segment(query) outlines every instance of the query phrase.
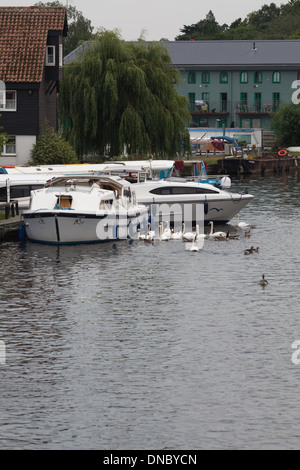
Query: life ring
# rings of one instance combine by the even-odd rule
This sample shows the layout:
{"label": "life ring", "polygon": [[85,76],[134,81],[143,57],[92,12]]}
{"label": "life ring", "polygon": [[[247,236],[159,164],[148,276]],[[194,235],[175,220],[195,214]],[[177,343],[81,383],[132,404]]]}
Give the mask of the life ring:
{"label": "life ring", "polygon": [[287,155],[287,151],[285,150],[281,150],[278,152],[278,156],[281,157],[285,157]]}

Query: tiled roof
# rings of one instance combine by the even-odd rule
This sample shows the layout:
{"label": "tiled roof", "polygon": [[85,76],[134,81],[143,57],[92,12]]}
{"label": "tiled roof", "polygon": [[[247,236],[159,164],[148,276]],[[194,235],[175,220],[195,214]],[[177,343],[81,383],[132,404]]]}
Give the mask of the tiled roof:
{"label": "tiled roof", "polygon": [[4,82],[41,82],[43,73],[48,30],[64,31],[66,27],[66,9],[63,7],[0,7],[0,79]]}

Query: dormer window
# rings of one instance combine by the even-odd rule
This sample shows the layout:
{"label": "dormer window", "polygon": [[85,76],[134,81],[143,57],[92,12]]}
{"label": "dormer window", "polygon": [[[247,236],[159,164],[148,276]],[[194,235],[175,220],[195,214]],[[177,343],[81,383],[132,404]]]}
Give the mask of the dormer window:
{"label": "dormer window", "polygon": [[47,46],[46,49],[46,66],[55,66],[55,46]]}

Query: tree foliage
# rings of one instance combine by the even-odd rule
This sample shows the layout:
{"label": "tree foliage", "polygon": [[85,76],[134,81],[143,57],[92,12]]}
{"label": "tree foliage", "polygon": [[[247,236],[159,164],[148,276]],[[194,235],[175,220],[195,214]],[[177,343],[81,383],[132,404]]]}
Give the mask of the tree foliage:
{"label": "tree foliage", "polygon": [[182,33],[175,38],[177,40],[235,40],[242,39],[246,40],[257,39],[298,39],[300,36],[300,0],[291,0],[286,4],[278,7],[275,3],[265,4],[257,11],[250,12],[245,19],[237,18],[229,27],[226,25],[219,25],[211,11],[206,16],[205,20],[201,20],[197,23],[189,26],[184,25],[180,32]]}
{"label": "tree foliage", "polygon": [[[75,6],[70,5],[67,7],[68,29],[68,34],[64,41],[64,52],[65,56],[71,52],[84,42],[90,40],[94,38],[93,31],[94,29],[91,23],[91,21],[83,16],[82,12],[78,11]],[[65,6],[62,2],[58,1],[46,2],[41,2],[36,3],[36,6]]]}
{"label": "tree foliage", "polygon": [[101,155],[108,153],[112,156],[119,156],[125,149],[130,156],[152,154],[170,157],[183,150],[189,150],[186,139],[186,127],[190,119],[186,99],[178,94],[173,83],[180,80],[179,72],[172,66],[171,60],[165,48],[159,43],[148,44],[143,42],[129,43],[124,41],[114,32],[105,31],[99,34],[97,40],[84,53],[80,60],[66,66],[59,99],[61,120],[68,123],[64,134],[80,156],[94,151]]}
{"label": "tree foliage", "polygon": [[283,147],[294,146],[300,146],[300,130],[299,126],[300,118],[300,104],[296,105],[291,103],[286,103],[281,105],[278,112],[273,114],[272,121],[272,127],[276,134],[277,138],[278,144]]}
{"label": "tree foliage", "polygon": [[78,160],[76,154],[70,144],[57,134],[51,126],[46,122],[42,127],[36,143],[33,147],[32,152],[32,158],[35,164],[67,164],[78,163]]}

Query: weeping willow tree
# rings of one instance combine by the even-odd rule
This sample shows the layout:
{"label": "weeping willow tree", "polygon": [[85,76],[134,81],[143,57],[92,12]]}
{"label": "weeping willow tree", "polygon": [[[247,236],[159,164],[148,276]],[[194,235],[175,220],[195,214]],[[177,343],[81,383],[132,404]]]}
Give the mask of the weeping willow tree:
{"label": "weeping willow tree", "polygon": [[181,79],[178,71],[172,66],[170,58],[165,48],[159,43],[128,43],[120,39],[116,33],[107,31],[100,34],[92,46],[86,49],[81,59],[66,66],[60,93],[60,110],[61,122],[67,123],[64,130],[65,136],[75,149],[79,157],[90,152],[102,154],[109,152],[110,156],[117,156],[123,153],[125,147],[129,156],[153,155],[157,157],[172,157],[178,152],[190,151],[189,136],[186,127],[191,121],[186,99],[178,94],[173,84]]}

